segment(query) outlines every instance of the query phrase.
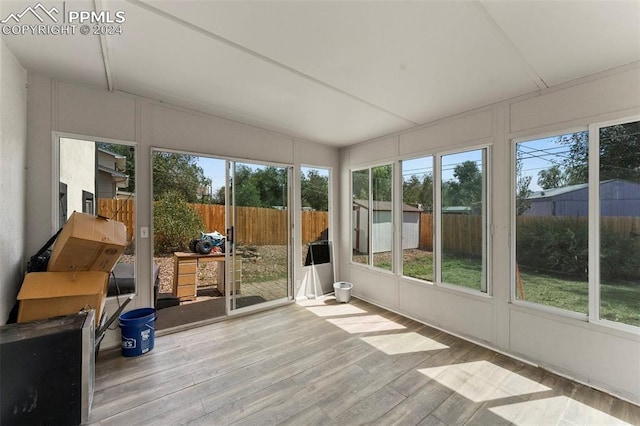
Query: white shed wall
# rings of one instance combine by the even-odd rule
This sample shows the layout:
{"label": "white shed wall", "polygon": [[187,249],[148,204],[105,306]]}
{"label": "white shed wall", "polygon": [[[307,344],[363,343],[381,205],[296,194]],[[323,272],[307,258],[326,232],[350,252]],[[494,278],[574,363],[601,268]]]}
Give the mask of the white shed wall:
{"label": "white shed wall", "polygon": [[402,230],[402,249],[414,249],[419,247],[420,239],[420,212],[403,212],[402,217],[403,217]]}

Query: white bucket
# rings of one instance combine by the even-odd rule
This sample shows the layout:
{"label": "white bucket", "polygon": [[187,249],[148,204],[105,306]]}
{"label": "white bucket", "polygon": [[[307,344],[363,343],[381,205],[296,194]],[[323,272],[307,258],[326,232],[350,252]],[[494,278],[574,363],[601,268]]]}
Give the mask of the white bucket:
{"label": "white bucket", "polygon": [[351,295],[351,291],[353,287],[353,284],[349,282],[337,282],[333,284],[334,292],[337,303],[348,303],[350,299]]}

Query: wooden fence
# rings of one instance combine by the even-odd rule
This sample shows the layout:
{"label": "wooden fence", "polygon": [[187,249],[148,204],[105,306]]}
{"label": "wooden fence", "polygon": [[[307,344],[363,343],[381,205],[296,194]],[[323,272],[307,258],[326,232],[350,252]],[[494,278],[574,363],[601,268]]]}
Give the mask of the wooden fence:
{"label": "wooden fence", "polygon": [[134,204],[133,200],[125,200],[98,198],[98,209],[97,213],[102,216],[124,223],[126,225],[127,233],[127,241],[132,241],[135,234],[134,224],[135,222],[135,217]]}
{"label": "wooden fence", "polygon": [[[237,207],[236,212],[236,240],[240,243],[262,245],[285,245],[287,241],[288,218],[287,211],[274,209],[253,207]],[[134,200],[98,199],[98,214],[124,223],[127,228],[127,237],[130,242],[134,235]],[[326,231],[328,227],[328,212],[302,211],[303,245],[326,237]],[[226,235],[225,222],[225,209],[224,205],[200,204],[189,204],[192,208],[201,214],[207,232],[217,231]]]}
{"label": "wooden fence", "polygon": [[[237,242],[246,244],[267,245],[286,245],[288,222],[287,211],[274,209],[251,207],[237,207],[236,227]],[[442,223],[442,243],[444,251],[474,255],[480,255],[482,251],[482,220],[481,216],[465,215],[444,215]],[[98,199],[99,214],[124,223],[127,227],[127,236],[130,241],[134,235],[134,209],[133,200]],[[328,212],[302,211],[303,244],[326,238],[326,231],[328,227]],[[625,236],[640,234],[640,217],[602,217],[601,224],[603,232],[612,233]],[[191,204],[191,206],[201,214],[208,232],[216,230],[225,235],[225,209],[223,205]],[[422,212],[420,219],[420,250],[433,251],[433,215]],[[553,218],[545,217],[518,216],[518,223]],[[587,218],[576,218],[585,222],[585,227]]]}
{"label": "wooden fence", "polygon": [[419,248],[422,250],[433,251],[433,215],[424,213],[420,213],[419,234]]}
{"label": "wooden fence", "polygon": [[[442,247],[445,252],[460,253],[472,255],[480,255],[482,252],[482,218],[479,216],[463,215],[444,215],[442,222]],[[433,214],[421,213],[420,218],[420,250],[433,251]]]}
{"label": "wooden fence", "polygon": [[[474,255],[480,255],[482,251],[482,220],[480,216],[462,215],[444,215],[442,223],[442,243],[444,251]],[[640,217],[600,217],[601,232],[626,237],[633,235],[640,235]],[[572,218],[568,217],[534,216],[518,216],[517,225],[528,222],[546,220],[570,219],[583,222],[585,227],[588,227],[587,217]],[[421,244],[423,244],[423,239],[432,241],[433,237],[430,233],[432,228],[426,229],[421,226]]]}

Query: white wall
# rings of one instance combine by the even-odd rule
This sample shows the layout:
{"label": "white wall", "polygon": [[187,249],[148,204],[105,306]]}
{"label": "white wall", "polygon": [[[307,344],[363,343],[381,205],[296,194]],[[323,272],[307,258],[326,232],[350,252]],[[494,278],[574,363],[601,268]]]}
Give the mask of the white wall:
{"label": "white wall", "polygon": [[[524,306],[510,304],[510,185],[511,139],[549,134],[616,118],[629,117],[640,114],[640,66],[635,64],[545,91],[507,101],[438,121],[421,127],[341,150],[341,178],[348,183],[351,168],[358,168],[384,161],[394,161],[485,144],[491,144],[491,177],[490,220],[493,228],[489,282],[493,288],[492,296],[470,294],[418,282],[344,261],[337,278],[353,282],[355,295],[392,310],[455,333],[477,342],[529,360],[542,366],[640,404],[640,334],[613,329]],[[350,253],[350,225],[347,219],[351,215],[349,195],[346,189],[341,195],[341,215],[343,219],[339,243],[342,253]]]}
{"label": "white wall", "polygon": [[[59,132],[65,135],[96,140],[130,141],[136,143],[136,217],[137,227],[152,227],[151,201],[151,162],[150,155],[152,148],[179,150],[219,157],[293,164],[295,171],[293,184],[297,186],[299,181],[299,168],[301,164],[338,169],[338,149],[300,140],[288,136],[139,97],[56,80],[29,73],[28,110],[28,144],[27,207],[26,218],[28,243],[25,249],[27,254],[37,248],[38,242],[55,232],[52,225],[52,178],[52,132]],[[139,292],[130,309],[149,306],[152,300],[151,279],[152,248],[150,239],[138,239],[136,246],[137,278]],[[302,269],[301,249],[294,249],[294,284],[301,285]],[[117,333],[112,333],[102,342],[105,347],[119,344]],[[294,200],[293,211],[299,211],[299,188],[293,188],[298,197]],[[332,231],[338,223],[337,209],[333,210]],[[335,194],[340,181],[333,176],[332,190]],[[294,240],[296,247],[300,247],[301,237],[297,231]],[[109,301],[106,309],[115,312],[115,302]],[[300,230],[298,214],[294,230]]]}
{"label": "white wall", "polygon": [[60,138],[59,156],[60,170],[59,180],[67,185],[67,192],[66,219],[70,217],[74,211],[83,212],[84,210],[83,191],[89,192],[97,198],[95,186],[96,179],[95,176],[96,169],[95,164],[95,142],[64,138]]}
{"label": "white wall", "polygon": [[25,241],[25,178],[27,127],[27,73],[0,38],[0,192],[1,196],[0,207],[0,325],[5,323],[15,302],[17,293],[22,280],[25,263],[24,251]]}

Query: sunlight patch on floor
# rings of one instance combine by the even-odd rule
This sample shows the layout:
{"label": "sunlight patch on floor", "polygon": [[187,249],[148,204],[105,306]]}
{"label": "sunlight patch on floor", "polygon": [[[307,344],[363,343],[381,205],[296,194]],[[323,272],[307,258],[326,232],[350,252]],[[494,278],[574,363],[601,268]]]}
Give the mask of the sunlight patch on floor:
{"label": "sunlight patch on floor", "polygon": [[602,412],[594,408],[577,401],[566,396],[557,396],[555,397],[547,398],[489,408],[491,412],[519,426],[550,424],[560,424],[575,425],[582,424],[605,425],[629,425],[629,424],[617,418]]}
{"label": "sunlight patch on floor", "polygon": [[418,371],[472,401],[480,402],[539,392],[548,391],[550,388],[487,361],[476,361],[472,362],[430,368],[420,369]]}
{"label": "sunlight patch on floor", "polygon": [[327,319],[327,321],[341,328],[351,334],[358,333],[374,332],[392,330],[405,329],[406,327],[402,325],[378,315],[367,315],[363,316],[358,316],[342,318]]}
{"label": "sunlight patch on floor", "polygon": [[355,306],[348,304],[337,304],[335,305],[311,306],[307,306],[306,309],[307,309],[316,315],[320,317],[363,314],[367,313],[366,311],[359,308]]}
{"label": "sunlight patch on floor", "polygon": [[434,340],[414,332],[407,332],[407,333],[372,336],[361,337],[362,340],[379,350],[389,355],[446,349],[449,347]]}

